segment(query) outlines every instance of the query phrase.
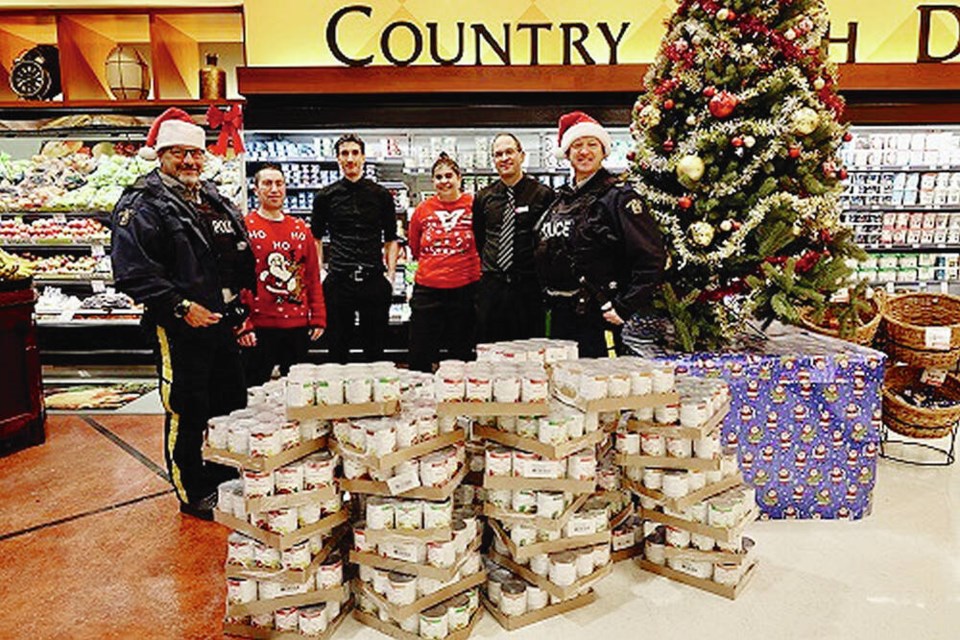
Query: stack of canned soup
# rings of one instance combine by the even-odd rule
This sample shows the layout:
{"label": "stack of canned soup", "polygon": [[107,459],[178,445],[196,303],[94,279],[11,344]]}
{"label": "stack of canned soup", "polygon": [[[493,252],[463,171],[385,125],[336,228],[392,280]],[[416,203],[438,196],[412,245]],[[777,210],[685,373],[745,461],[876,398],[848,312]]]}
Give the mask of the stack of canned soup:
{"label": "stack of canned soup", "polygon": [[490,402],[506,403],[529,402],[546,402],[549,396],[549,379],[543,363],[526,361],[518,362],[465,362],[453,360],[441,361],[435,376],[435,397],[438,402],[471,402],[475,403]]}
{"label": "stack of canned soup", "polygon": [[392,362],[377,362],[369,364],[358,363],[345,365],[331,364],[314,365],[305,363],[292,366],[285,381],[287,407],[295,408],[352,404],[382,403],[399,399],[401,395],[401,373]]}
{"label": "stack of canned soup", "polygon": [[567,340],[545,339],[529,339],[521,340],[478,344],[476,350],[478,363],[504,363],[508,364],[525,363],[541,364],[550,367],[559,362],[578,358],[578,347],[576,342]]}
{"label": "stack of canned soup", "polygon": [[[756,543],[750,538],[739,534],[724,540],[670,525],[664,525],[648,520],[644,524],[644,555],[647,561],[706,580],[712,580],[720,585],[736,586],[755,560],[749,553]],[[665,512],[688,521],[723,529],[732,529],[755,508],[755,489],[745,485],[740,485],[688,508],[679,514],[664,507]],[[701,551],[718,553],[718,558],[714,560],[701,558],[666,557],[667,547],[674,549],[695,549]],[[719,552],[734,553],[741,556],[740,562],[728,562]]]}
{"label": "stack of canned soup", "polygon": [[[227,624],[269,630],[297,632],[306,636],[320,635],[340,614],[342,590],[324,602],[300,608],[286,607],[254,614],[234,613],[250,605],[285,597],[335,589],[343,584],[343,561],[338,553],[329,554],[315,567],[315,562],[329,540],[330,532],[316,534],[287,548],[276,548],[237,531],[228,536],[227,567]],[[282,535],[293,533],[341,510],[343,498],[334,485],[337,458],[324,449],[271,471],[241,469],[241,478],[223,483],[218,488],[218,511],[231,515],[263,530]],[[291,421],[284,418],[283,385],[269,384],[251,389],[249,407],[222,419],[212,418],[207,435],[209,447],[219,448],[220,428],[225,424],[229,450],[238,454],[267,459],[304,441],[314,439],[325,432],[325,425],[315,420]],[[307,498],[297,505],[256,512],[247,509],[250,500],[309,493],[318,492],[327,497]],[[249,428],[235,429],[236,423],[249,423]],[[246,432],[246,439],[239,438],[240,430]]]}

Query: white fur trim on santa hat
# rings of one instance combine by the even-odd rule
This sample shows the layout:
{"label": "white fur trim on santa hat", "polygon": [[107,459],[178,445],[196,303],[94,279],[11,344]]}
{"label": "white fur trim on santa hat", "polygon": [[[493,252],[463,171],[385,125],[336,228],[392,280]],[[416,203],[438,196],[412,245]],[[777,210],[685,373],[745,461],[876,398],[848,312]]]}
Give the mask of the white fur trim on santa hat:
{"label": "white fur trim on santa hat", "polygon": [[569,127],[563,134],[560,145],[556,151],[556,156],[561,159],[565,158],[569,149],[573,142],[579,138],[586,137],[595,137],[600,141],[604,149],[604,157],[608,156],[612,147],[612,141],[610,135],[602,125],[597,122],[583,120]]}
{"label": "white fur trim on santa hat", "polygon": [[168,147],[177,146],[205,149],[206,137],[203,128],[195,124],[178,119],[169,119],[161,122],[157,130],[156,139],[154,145],[142,147],[138,153],[143,159],[154,160],[158,157],[158,152]]}

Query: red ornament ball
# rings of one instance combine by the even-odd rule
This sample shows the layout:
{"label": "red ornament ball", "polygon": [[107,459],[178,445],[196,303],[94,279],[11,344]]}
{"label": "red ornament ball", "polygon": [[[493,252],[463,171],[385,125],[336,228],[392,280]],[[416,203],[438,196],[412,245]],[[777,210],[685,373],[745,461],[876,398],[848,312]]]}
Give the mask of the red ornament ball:
{"label": "red ornament ball", "polygon": [[664,151],[668,152],[672,152],[675,148],[675,143],[672,139],[668,139],[662,144]]}
{"label": "red ornament ball", "polygon": [[703,95],[708,98],[713,98],[716,94],[716,88],[711,86],[707,87],[703,90]]}
{"label": "red ornament ball", "polygon": [[841,168],[837,173],[837,177],[841,180],[845,180],[847,179],[849,174],[848,173],[846,169]]}
{"label": "red ornament ball", "polygon": [[791,146],[788,152],[790,158],[795,159],[800,156],[801,150],[798,146]]}
{"label": "red ornament ball", "polygon": [[732,146],[738,148],[742,147],[744,144],[743,138],[739,136],[735,136],[730,141]]}
{"label": "red ornament ball", "polygon": [[675,103],[673,99],[668,98],[663,102],[663,106],[664,110],[671,110],[675,107]]}
{"label": "red ornament ball", "polygon": [[687,196],[683,196],[678,199],[678,205],[683,209],[688,209],[692,206],[693,202],[691,198]]}
{"label": "red ornament ball", "polygon": [[715,118],[722,119],[730,116],[739,103],[737,96],[726,91],[721,91],[712,97],[708,104],[709,111]]}
{"label": "red ornament ball", "polygon": [[727,22],[731,22],[735,21],[738,17],[735,11],[731,9],[730,11],[729,9],[726,18]]}
{"label": "red ornament ball", "polygon": [[628,151],[626,155],[626,159],[631,162],[635,160],[636,156],[636,155],[635,151],[631,150],[632,151]]}
{"label": "red ornament ball", "polygon": [[846,143],[852,141],[853,137],[852,132],[851,134],[849,131],[844,133],[843,139]]}

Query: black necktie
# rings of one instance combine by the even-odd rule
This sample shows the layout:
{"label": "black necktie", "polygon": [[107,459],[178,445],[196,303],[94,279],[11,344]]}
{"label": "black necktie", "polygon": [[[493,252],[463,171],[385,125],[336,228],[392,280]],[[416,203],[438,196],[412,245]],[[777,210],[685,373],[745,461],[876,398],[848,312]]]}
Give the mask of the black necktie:
{"label": "black necktie", "polygon": [[514,193],[512,187],[507,187],[506,190],[507,201],[503,216],[499,239],[499,248],[497,260],[497,265],[500,271],[505,272],[509,272],[513,262],[514,237],[516,210]]}

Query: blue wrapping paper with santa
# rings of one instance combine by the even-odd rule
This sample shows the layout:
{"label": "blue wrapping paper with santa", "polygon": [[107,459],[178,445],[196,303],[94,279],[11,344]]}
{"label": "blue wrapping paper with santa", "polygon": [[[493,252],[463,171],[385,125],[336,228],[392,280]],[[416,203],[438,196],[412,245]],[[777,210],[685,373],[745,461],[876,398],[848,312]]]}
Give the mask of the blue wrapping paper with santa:
{"label": "blue wrapping paper with santa", "polygon": [[758,505],[763,519],[858,519],[870,514],[876,475],[882,419],[881,389],[886,356],[880,352],[784,326],[769,340],[753,347],[753,351],[721,354],[674,354],[660,357],[676,363],[678,373],[722,378],[729,383],[732,399],[731,408],[721,430],[724,444],[737,448],[739,463],[746,482],[756,488]]}

